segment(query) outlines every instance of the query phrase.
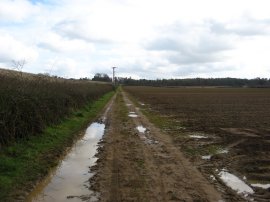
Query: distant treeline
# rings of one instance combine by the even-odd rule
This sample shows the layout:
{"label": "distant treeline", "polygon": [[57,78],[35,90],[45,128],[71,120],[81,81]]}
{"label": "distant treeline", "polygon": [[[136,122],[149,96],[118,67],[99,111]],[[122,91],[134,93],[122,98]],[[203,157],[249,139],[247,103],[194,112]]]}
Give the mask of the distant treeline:
{"label": "distant treeline", "polygon": [[131,86],[220,86],[241,87],[270,87],[270,79],[264,78],[247,79],[231,78],[199,78],[177,79],[161,79],[153,80],[141,79],[137,80],[130,78],[119,78],[117,79],[120,84]]}
{"label": "distant treeline", "polygon": [[13,142],[19,139],[28,137],[31,135],[38,135],[48,126],[59,123],[65,117],[86,105],[96,100],[113,89],[111,84],[100,84],[88,81],[80,80],[70,80],[50,77],[46,76],[29,74],[12,71],[0,71],[0,148],[9,142]]}

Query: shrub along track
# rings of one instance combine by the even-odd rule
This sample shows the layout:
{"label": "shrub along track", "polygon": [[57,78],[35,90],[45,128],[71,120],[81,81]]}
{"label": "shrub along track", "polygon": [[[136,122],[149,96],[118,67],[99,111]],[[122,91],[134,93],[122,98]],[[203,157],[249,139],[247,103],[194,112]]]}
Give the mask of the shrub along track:
{"label": "shrub along track", "polygon": [[106,94],[98,100],[86,106],[64,120],[60,124],[47,128],[43,133],[38,136],[32,136],[25,140],[3,148],[0,153],[0,201],[24,201],[25,197],[33,188],[38,181],[48,174],[51,168],[57,165],[59,159],[80,135],[80,131],[87,126],[89,122],[93,121],[113,95],[115,93],[111,92]]}
{"label": "shrub along track", "polygon": [[[91,168],[97,173],[91,179],[92,189],[100,193],[100,201],[217,201],[221,200],[221,195],[200,173],[189,161],[185,159],[183,155],[174,145],[170,137],[164,134],[152,124],[148,120],[132,102],[128,98],[124,92],[119,92],[116,98],[116,101],[112,107],[111,113],[108,116],[108,124],[106,132],[101,144],[100,151],[97,155],[99,159],[97,165]],[[140,132],[135,128],[141,125],[147,129],[145,133]],[[134,112],[139,116],[133,118],[128,116],[128,112]]]}

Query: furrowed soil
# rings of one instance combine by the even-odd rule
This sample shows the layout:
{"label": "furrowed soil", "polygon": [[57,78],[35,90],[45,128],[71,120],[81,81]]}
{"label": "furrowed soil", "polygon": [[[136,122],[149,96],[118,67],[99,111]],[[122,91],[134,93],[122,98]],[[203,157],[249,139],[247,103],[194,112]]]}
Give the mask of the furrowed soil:
{"label": "furrowed soil", "polygon": [[[99,194],[99,201],[197,201],[219,201],[223,199],[224,193],[217,191],[212,182],[210,182],[187,160],[174,142],[172,137],[164,133],[150,122],[146,116],[141,112],[140,108],[134,104],[122,90],[117,95],[110,111],[107,116],[105,135],[99,144],[99,148],[97,164],[91,168],[91,172],[96,174],[90,179],[91,189]],[[229,199],[236,200],[242,199],[232,194]]]}
{"label": "furrowed soil", "polygon": [[[220,192],[224,201],[270,201],[270,94],[270,89],[230,88],[179,88],[125,87],[125,91],[127,91],[131,100],[133,100],[147,118],[160,129],[161,136],[155,134],[155,137],[161,137],[170,139],[171,143],[171,147],[175,148],[174,154],[184,154],[208,181],[208,183],[214,184],[216,189]],[[222,175],[225,171],[237,177],[250,188],[250,190],[240,191],[244,187],[227,184]],[[197,183],[191,183],[195,190],[198,188]],[[182,166],[177,165],[179,171]],[[167,162],[175,162],[172,159]],[[231,177],[226,175],[227,180]],[[172,156],[171,152],[168,156]]]}

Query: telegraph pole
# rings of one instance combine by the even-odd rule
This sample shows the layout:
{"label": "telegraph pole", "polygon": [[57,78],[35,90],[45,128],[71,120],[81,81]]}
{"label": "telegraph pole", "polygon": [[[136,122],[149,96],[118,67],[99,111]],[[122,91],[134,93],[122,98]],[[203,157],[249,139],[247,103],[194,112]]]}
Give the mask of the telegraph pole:
{"label": "telegraph pole", "polygon": [[113,77],[112,82],[115,87],[115,68],[118,68],[116,67],[112,67],[113,71]]}

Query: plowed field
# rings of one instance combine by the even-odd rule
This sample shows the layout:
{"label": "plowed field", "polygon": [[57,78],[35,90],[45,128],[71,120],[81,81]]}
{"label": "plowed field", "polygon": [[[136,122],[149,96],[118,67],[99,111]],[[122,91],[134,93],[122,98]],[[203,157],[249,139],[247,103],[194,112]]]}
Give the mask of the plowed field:
{"label": "plowed field", "polygon": [[[241,192],[232,186],[232,193],[236,191],[246,200],[266,201],[270,201],[270,192],[268,187],[270,182],[270,89],[232,88],[167,88],[145,87],[125,87],[125,89],[131,96],[133,100],[140,104],[145,115],[157,126],[165,133],[173,137],[173,143],[191,159],[191,160],[209,180],[214,182],[217,188],[225,191],[229,185],[223,180],[221,171],[225,171],[233,174],[251,187],[254,193]],[[264,188],[257,187],[264,186]]]}

